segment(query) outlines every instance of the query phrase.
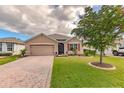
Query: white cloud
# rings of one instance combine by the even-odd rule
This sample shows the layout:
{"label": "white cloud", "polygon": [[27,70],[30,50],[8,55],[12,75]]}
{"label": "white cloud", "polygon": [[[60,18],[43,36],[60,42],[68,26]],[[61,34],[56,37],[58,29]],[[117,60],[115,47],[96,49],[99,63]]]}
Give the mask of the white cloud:
{"label": "white cloud", "polygon": [[69,34],[73,26],[72,22],[76,20],[77,20],[78,15],[83,14],[84,14],[84,8],[87,6],[0,6],[0,28],[8,29],[15,32],[18,32],[26,34],[34,35],[40,33],[50,34],[54,33],[58,33]]}

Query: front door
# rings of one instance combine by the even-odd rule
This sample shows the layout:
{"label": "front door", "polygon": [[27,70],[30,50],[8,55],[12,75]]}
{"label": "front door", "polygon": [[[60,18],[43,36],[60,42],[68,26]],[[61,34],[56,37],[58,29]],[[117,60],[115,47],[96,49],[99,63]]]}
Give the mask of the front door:
{"label": "front door", "polygon": [[58,54],[64,54],[64,44],[62,43],[58,43]]}

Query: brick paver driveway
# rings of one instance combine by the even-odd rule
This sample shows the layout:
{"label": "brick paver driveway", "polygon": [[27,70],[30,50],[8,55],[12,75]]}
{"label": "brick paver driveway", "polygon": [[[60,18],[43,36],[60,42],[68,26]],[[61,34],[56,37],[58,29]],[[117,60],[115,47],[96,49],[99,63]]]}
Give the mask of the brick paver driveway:
{"label": "brick paver driveway", "polygon": [[22,58],[13,62],[0,66],[0,87],[6,87],[4,88],[13,87],[25,88],[42,87],[49,87],[50,85],[51,74],[52,70],[52,66],[54,57],[52,56],[30,56],[28,57]]}

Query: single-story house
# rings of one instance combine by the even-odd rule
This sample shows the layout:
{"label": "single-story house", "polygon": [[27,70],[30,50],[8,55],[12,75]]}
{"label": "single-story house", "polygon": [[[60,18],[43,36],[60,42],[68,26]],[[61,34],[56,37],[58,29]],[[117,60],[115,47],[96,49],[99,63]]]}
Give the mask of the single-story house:
{"label": "single-story house", "polygon": [[15,38],[0,38],[0,53],[13,53],[11,54],[16,55],[20,53],[20,50],[25,48],[25,44],[19,39]]}
{"label": "single-story house", "polygon": [[75,48],[77,52],[77,54],[80,54],[82,50],[82,47],[81,42],[78,38],[74,37],[64,36],[66,35],[56,34],[46,35],[42,33],[38,35],[37,35],[26,41],[25,40],[26,47],[26,51],[27,49],[26,54],[29,55],[52,55],[67,54],[71,54],[73,53],[72,48],[74,49]]}

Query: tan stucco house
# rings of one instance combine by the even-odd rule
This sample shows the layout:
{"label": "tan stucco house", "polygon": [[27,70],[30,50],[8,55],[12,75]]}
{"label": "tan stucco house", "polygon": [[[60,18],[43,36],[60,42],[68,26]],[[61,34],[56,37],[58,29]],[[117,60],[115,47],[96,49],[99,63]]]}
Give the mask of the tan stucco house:
{"label": "tan stucco house", "polygon": [[27,51],[26,54],[29,55],[51,55],[66,54],[72,54],[73,52],[72,53],[72,48],[76,48],[77,52],[77,54],[80,54],[83,49],[82,48],[81,41],[75,37],[69,37],[64,35],[58,34],[56,34],[46,35],[42,33],[30,39],[25,42]]}

